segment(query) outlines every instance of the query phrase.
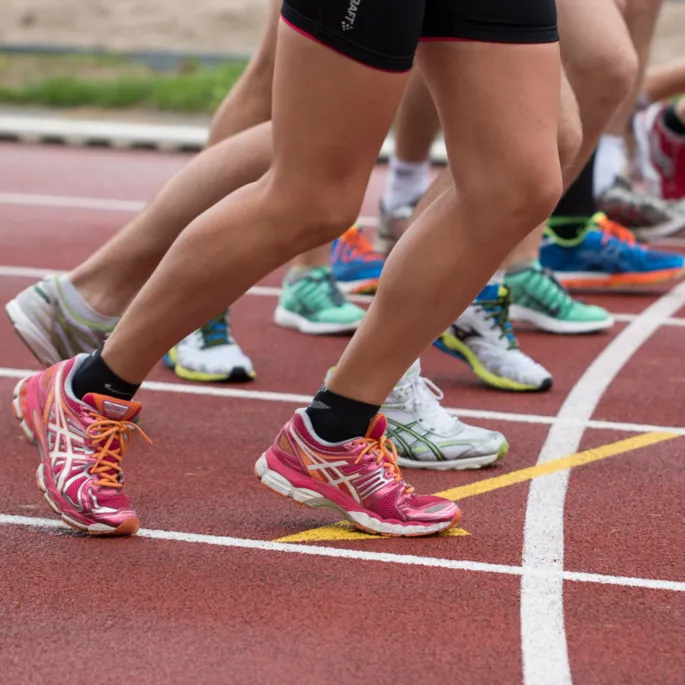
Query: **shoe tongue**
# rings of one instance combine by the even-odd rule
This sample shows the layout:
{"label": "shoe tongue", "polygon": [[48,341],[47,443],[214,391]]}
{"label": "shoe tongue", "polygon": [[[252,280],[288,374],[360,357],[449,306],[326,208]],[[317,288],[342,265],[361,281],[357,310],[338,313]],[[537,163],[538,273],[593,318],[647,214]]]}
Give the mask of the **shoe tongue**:
{"label": "shoe tongue", "polygon": [[83,401],[95,409],[97,413],[108,419],[119,421],[133,421],[138,414],[140,413],[142,406],[139,402],[122,400],[94,393],[88,393],[83,397]]}
{"label": "shoe tongue", "polygon": [[387,420],[383,414],[377,414],[370,423],[365,437],[377,441],[384,435],[387,427]]}

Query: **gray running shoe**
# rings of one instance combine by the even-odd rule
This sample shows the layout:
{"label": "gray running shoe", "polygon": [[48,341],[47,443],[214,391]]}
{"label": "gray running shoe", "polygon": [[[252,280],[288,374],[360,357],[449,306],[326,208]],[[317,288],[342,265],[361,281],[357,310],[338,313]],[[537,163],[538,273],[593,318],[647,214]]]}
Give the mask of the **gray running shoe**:
{"label": "gray running shoe", "polygon": [[630,229],[633,234],[640,240],[648,241],[673,235],[685,229],[685,213],[682,208],[677,205],[638,191],[626,179],[618,177],[615,182],[597,201],[598,210],[606,214],[608,218]]}
{"label": "gray running shoe", "polygon": [[6,305],[5,310],[15,330],[36,358],[44,365],[50,366],[81,353],[90,353],[99,348],[114,328],[83,319],[70,309],[61,294],[58,276],[51,275],[24,290]]}

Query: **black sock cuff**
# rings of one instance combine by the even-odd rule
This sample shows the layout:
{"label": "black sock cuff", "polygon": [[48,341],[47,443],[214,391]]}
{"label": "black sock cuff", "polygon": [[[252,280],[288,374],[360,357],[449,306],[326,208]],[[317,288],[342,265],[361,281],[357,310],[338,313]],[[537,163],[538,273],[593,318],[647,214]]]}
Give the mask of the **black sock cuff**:
{"label": "black sock cuff", "polygon": [[122,379],[110,368],[102,357],[102,347],[85,359],[74,374],[72,381],[72,389],[77,399],[82,399],[87,393],[94,393],[130,401],[141,386],[137,384],[132,384]]}
{"label": "black sock cuff", "polygon": [[380,409],[380,405],[374,405],[348,398],[333,392],[322,386],[306,410],[316,434],[325,441],[334,443],[341,442],[365,435],[371,421]]}

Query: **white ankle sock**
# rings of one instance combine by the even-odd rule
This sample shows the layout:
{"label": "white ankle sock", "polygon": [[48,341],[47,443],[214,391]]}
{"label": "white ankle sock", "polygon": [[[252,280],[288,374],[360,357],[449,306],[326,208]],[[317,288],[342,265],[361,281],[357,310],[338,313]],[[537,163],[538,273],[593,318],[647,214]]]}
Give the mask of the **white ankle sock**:
{"label": "white ankle sock", "polygon": [[112,317],[103,315],[93,309],[69,279],[67,275],[58,276],[59,292],[60,298],[73,315],[89,323],[107,326],[114,326],[120,317]]}
{"label": "white ankle sock", "polygon": [[422,162],[406,162],[397,158],[393,155],[390,160],[389,171],[384,194],[382,200],[385,210],[392,211],[400,207],[414,203],[423,196],[428,188],[430,164],[428,161]]}
{"label": "white ankle sock", "polygon": [[617,177],[625,173],[627,162],[627,148],[624,138],[620,136],[605,134],[600,139],[595,160],[594,179],[594,194],[596,198],[600,197],[603,193],[611,187]]}

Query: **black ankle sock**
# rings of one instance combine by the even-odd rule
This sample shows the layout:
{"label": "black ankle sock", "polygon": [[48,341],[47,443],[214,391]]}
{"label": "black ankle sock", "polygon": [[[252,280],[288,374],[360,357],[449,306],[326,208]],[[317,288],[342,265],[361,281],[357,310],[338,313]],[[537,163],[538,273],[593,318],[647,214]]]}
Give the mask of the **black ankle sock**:
{"label": "black ankle sock", "polygon": [[577,238],[585,227],[589,218],[597,212],[596,202],[594,196],[594,179],[595,155],[594,153],[575,181],[568,189],[559,202],[552,215],[550,222],[550,227],[555,234],[565,240],[573,240]]}
{"label": "black ankle sock", "polygon": [[671,132],[679,136],[685,136],[685,125],[678,116],[676,112],[675,108],[672,104],[664,111],[663,120],[665,127]]}
{"label": "black ankle sock", "polygon": [[72,389],[77,399],[82,399],[87,393],[94,393],[130,401],[141,385],[131,384],[117,376],[107,365],[101,356],[101,351],[97,350],[86,360],[80,366],[74,374],[72,381]]}
{"label": "black ankle sock", "polygon": [[306,411],[312,423],[315,433],[323,440],[334,443],[341,442],[365,435],[370,423],[374,416],[378,413],[380,406],[368,404],[347,398],[332,392],[323,386],[319,391]]}

